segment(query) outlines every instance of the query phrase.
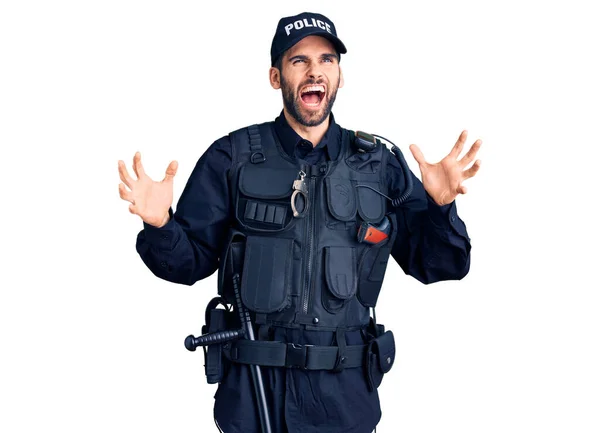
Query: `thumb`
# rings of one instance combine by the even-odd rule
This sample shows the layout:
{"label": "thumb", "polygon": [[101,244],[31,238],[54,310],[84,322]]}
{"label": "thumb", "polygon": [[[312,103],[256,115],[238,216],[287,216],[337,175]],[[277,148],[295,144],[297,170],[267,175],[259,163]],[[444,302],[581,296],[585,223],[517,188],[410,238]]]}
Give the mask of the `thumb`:
{"label": "thumb", "polygon": [[420,166],[421,165],[426,165],[427,163],[422,152],[416,144],[410,144],[409,148],[414,158]]}
{"label": "thumb", "polygon": [[171,181],[175,175],[177,171],[178,166],[178,162],[176,161],[172,161],[167,168],[166,171],[163,181]]}

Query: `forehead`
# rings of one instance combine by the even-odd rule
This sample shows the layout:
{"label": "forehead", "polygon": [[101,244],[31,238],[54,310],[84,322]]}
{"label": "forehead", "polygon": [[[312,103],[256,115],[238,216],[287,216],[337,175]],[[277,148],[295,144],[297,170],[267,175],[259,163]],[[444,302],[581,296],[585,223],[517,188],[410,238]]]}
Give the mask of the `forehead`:
{"label": "forehead", "polygon": [[304,38],[287,50],[284,57],[290,58],[298,55],[315,56],[319,56],[323,54],[336,54],[336,50],[332,42],[322,36],[311,35]]}

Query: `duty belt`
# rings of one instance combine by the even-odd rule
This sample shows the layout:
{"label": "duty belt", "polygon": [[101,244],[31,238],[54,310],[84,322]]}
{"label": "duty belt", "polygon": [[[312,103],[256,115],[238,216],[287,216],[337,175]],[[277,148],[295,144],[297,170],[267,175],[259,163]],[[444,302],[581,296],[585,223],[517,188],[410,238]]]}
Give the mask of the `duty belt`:
{"label": "duty belt", "polygon": [[337,370],[360,367],[365,365],[366,345],[349,345],[344,348],[341,356],[338,346],[327,346],[305,345],[272,341],[260,341],[238,340],[224,344],[223,352],[230,361],[245,364],[277,367],[296,368],[308,370]]}

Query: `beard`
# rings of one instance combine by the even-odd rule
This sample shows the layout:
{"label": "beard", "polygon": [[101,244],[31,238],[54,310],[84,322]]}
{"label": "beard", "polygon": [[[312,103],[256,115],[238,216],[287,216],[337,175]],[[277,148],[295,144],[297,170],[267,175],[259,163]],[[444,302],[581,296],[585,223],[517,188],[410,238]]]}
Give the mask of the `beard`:
{"label": "beard", "polygon": [[[321,124],[328,118],[335,101],[341,78],[338,78],[338,82],[331,94],[327,95],[327,100],[325,106],[319,111],[305,114],[304,117],[301,113],[301,104],[297,95],[298,93],[294,91],[281,74],[280,79],[284,106],[289,114],[300,124],[307,127],[313,127]],[[321,83],[314,80],[302,84],[301,87],[311,84],[319,84]]]}

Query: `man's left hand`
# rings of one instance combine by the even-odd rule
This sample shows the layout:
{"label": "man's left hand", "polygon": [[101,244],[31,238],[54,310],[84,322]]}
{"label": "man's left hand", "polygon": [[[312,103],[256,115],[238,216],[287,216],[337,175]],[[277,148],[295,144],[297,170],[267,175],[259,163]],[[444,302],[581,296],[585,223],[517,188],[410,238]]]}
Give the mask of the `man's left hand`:
{"label": "man's left hand", "polygon": [[445,205],[453,202],[458,194],[465,194],[467,191],[466,187],[462,185],[463,181],[474,176],[481,166],[481,160],[476,160],[470,168],[466,168],[474,159],[482,143],[480,139],[476,140],[466,154],[459,160],[459,156],[463,148],[467,135],[467,131],[463,129],[456,143],[448,155],[439,162],[434,164],[428,163],[425,159],[423,154],[416,144],[411,144],[409,147],[420,168],[423,186],[432,199],[439,205]]}

